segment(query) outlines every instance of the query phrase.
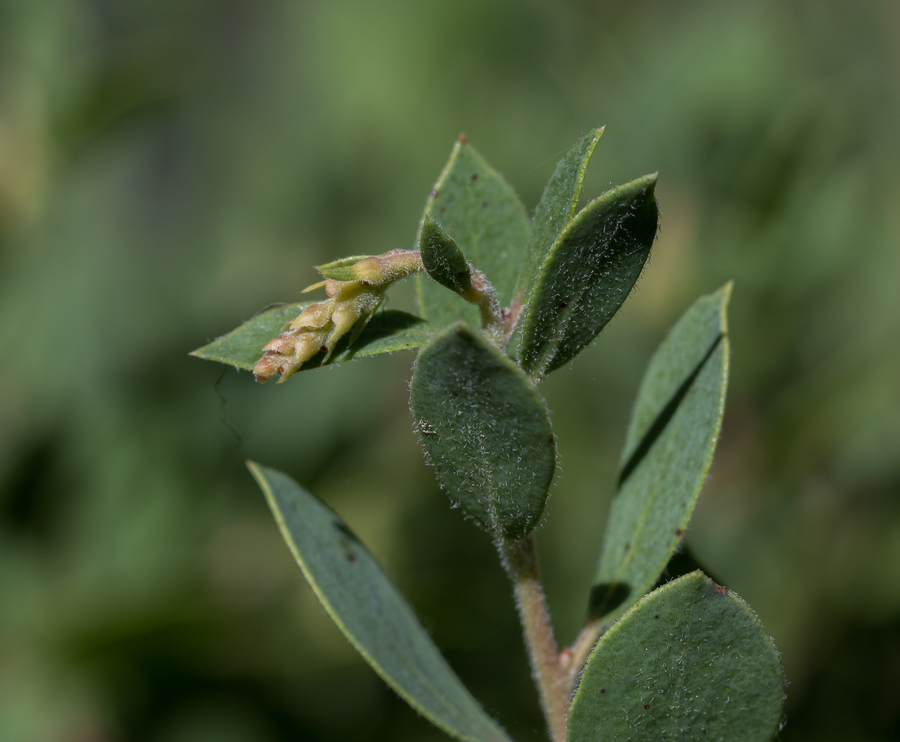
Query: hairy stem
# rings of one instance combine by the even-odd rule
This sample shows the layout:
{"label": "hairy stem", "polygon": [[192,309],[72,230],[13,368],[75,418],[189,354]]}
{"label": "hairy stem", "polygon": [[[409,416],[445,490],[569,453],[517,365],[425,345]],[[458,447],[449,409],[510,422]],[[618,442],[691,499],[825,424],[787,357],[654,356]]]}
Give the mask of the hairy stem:
{"label": "hairy stem", "polygon": [[563,668],[567,676],[567,692],[571,695],[577,683],[584,664],[593,648],[605,629],[605,625],[599,619],[591,618],[581,631],[572,646],[564,650],[561,656],[563,660]]}
{"label": "hairy stem", "polygon": [[561,664],[539,573],[535,546],[531,536],[518,541],[502,539],[498,545],[504,565],[514,585],[518,610],[533,673],[539,692],[542,706],[551,737],[556,742],[564,742],[566,735],[566,720],[570,698],[568,676]]}
{"label": "hairy stem", "polygon": [[[478,306],[482,328],[487,339],[499,349],[504,351],[509,340],[508,320],[498,301],[495,289],[483,273],[469,264],[471,287],[466,292],[447,286],[468,302]],[[428,273],[419,251],[398,251],[395,260],[403,260],[403,266],[407,271],[406,276],[419,271]]]}
{"label": "hairy stem", "polygon": [[479,309],[482,327],[486,338],[498,348],[504,350],[508,341],[505,318],[496,295],[496,291],[483,273],[470,266],[472,286],[472,291],[462,297],[477,305]]}

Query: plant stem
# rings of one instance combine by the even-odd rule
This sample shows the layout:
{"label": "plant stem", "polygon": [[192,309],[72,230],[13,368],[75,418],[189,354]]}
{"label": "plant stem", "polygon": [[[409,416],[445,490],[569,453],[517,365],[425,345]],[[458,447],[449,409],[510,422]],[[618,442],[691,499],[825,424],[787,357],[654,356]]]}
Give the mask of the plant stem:
{"label": "plant stem", "polygon": [[494,289],[482,272],[470,267],[472,286],[472,291],[463,298],[477,305],[479,309],[482,327],[486,338],[500,350],[504,350],[508,341],[505,319]]}
{"label": "plant stem", "polygon": [[553,742],[565,742],[567,717],[569,702],[568,676],[562,667],[540,577],[535,546],[531,536],[518,541],[513,541],[501,538],[498,545],[504,565],[514,585],[518,609],[534,677],[539,691],[542,707]]}
{"label": "plant stem", "polygon": [[564,657],[563,668],[567,676],[567,692],[571,695],[575,688],[581,671],[586,660],[605,628],[603,623],[598,619],[591,619],[582,629],[572,646],[563,651],[562,657]]}

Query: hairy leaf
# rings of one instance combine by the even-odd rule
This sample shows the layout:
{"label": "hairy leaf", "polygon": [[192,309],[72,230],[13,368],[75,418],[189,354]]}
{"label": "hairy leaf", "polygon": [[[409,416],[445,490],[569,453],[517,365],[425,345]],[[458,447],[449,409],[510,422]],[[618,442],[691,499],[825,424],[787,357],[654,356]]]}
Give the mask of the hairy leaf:
{"label": "hairy leaf", "polygon": [[[484,273],[495,289],[501,305],[506,306],[511,302],[523,253],[529,237],[531,227],[525,208],[513,190],[465,139],[461,138],[454,146],[451,156],[428,199],[424,216],[431,216],[456,243],[469,262]],[[416,278],[420,313],[433,324],[441,328],[462,318],[477,326],[479,319],[478,309],[439,286],[426,276],[420,275]]]}
{"label": "hairy leaf", "polygon": [[579,140],[558,163],[554,172],[547,184],[535,211],[531,236],[524,254],[517,282],[515,301],[522,306],[527,305],[541,266],[563,228],[574,216],[588,164],[604,129],[599,128],[591,131]]}
{"label": "hairy leaf", "polygon": [[419,622],[412,610],[381,570],[374,558],[338,515],[284,474],[249,461],[248,466],[265,494],[284,538],[315,594],[345,636],[380,676],[416,710],[451,736],[471,742],[508,742],[508,737],[482,709],[461,683]]}
{"label": "hairy leaf", "polygon": [[439,283],[459,295],[463,295],[472,290],[471,272],[464,256],[456,244],[431,217],[426,215],[421,231],[419,247],[424,267],[430,276]]}
{"label": "hairy leaf", "polygon": [[656,175],[649,175],[609,191],[588,205],[564,227],[543,264],[527,309],[519,351],[520,366],[530,375],[539,376],[560,367],[585,348],[619,309],[642,271],[656,233],[658,209],[654,195]]}
{"label": "hairy leaf", "polygon": [[608,742],[629,740],[633,742],[694,742],[698,740],[727,740],[737,742],[771,742],[780,727],[785,683],[778,653],[755,614],[737,595],[716,584],[700,572],[694,572],[665,585],[644,598],[602,637],[587,661],[568,716],[568,742]]}
{"label": "hairy leaf", "polygon": [[724,410],[729,354],[726,312],[732,284],[728,284],[720,290],[697,300],[675,325],[652,358],[637,397],[620,462],[619,489],[613,502],[591,600],[591,612],[596,616],[616,617],[639,599],[653,585],[680,542],[711,464]]}
{"label": "hairy leaf", "polygon": [[[251,371],[262,355],[264,346],[281,332],[282,328],[312,302],[306,302],[275,307],[260,313],[231,332],[192,352],[193,356],[223,363]],[[349,335],[339,341],[336,349],[326,365],[400,350],[417,348],[425,344],[433,335],[435,329],[422,319],[402,311],[387,310],[378,313],[371,319],[357,338],[349,346]],[[319,368],[325,353],[320,353],[304,365],[301,370]]]}
{"label": "hairy leaf", "polygon": [[444,331],[420,351],[415,367],[411,388],[411,403],[423,444],[438,473],[439,480],[456,502],[481,525],[491,531],[501,530],[508,538],[522,538],[536,526],[541,516],[555,469],[555,441],[544,404],[527,378],[509,359],[462,322]]}

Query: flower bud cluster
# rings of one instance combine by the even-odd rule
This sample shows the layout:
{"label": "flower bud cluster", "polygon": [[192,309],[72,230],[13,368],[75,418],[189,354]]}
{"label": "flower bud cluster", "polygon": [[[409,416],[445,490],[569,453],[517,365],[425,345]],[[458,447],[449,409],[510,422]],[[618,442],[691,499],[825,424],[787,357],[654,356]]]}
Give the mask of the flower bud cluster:
{"label": "flower bud cluster", "polygon": [[324,353],[323,364],[329,360],[339,339],[355,328],[357,336],[380,305],[386,291],[394,282],[422,270],[420,253],[412,251],[396,250],[382,255],[364,258],[351,265],[341,265],[341,261],[318,268],[327,279],[304,290],[310,291],[324,286],[328,299],[308,306],[275,338],[263,348],[264,354],[253,368],[256,381],[265,382],[280,373],[283,382],[320,352]]}

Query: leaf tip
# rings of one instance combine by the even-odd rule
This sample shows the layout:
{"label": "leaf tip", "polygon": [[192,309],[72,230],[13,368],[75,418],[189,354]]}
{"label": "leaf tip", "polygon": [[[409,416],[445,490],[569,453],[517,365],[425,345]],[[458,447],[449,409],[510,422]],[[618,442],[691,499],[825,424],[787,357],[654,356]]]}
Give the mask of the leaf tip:
{"label": "leaf tip", "polygon": [[734,285],[734,280],[732,279],[723,285],[719,290],[723,295],[724,299],[724,303],[728,303],[731,297]]}
{"label": "leaf tip", "polygon": [[728,321],[727,312],[733,292],[734,281],[730,280],[719,289],[715,293],[721,297],[720,302],[720,322],[721,332],[726,335],[728,334]]}
{"label": "leaf tip", "polygon": [[586,134],[582,138],[577,145],[584,142],[588,143],[584,165],[585,169],[590,158],[597,143],[605,131],[606,125],[593,128]]}
{"label": "leaf tip", "polygon": [[265,473],[266,468],[253,460],[247,459],[245,463],[251,475],[266,498],[270,502],[270,506],[275,507],[271,505],[273,496]]}

